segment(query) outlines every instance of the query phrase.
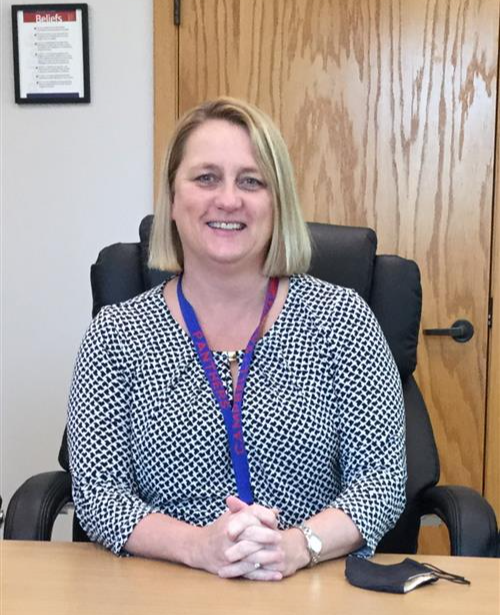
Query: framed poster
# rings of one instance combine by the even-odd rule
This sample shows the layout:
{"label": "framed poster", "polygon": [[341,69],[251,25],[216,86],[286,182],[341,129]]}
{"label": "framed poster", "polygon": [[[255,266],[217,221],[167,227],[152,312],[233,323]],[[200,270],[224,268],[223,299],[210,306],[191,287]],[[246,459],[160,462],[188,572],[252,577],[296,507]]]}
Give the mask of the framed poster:
{"label": "framed poster", "polygon": [[12,6],[14,61],[15,101],[20,104],[69,103],[90,103],[90,93],[88,25],[88,4],[30,4]]}

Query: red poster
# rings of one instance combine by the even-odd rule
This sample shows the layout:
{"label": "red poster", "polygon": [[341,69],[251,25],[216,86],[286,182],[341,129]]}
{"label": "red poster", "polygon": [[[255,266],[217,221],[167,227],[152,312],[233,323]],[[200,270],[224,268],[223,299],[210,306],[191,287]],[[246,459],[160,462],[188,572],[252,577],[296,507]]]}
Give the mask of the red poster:
{"label": "red poster", "polygon": [[17,103],[55,103],[90,102],[89,62],[88,43],[88,4],[41,4],[39,5],[13,5],[12,10],[14,53],[15,99]]}
{"label": "red poster", "polygon": [[32,23],[36,22],[41,23],[52,23],[76,21],[76,10],[70,11],[48,11],[26,12],[23,13],[23,19],[25,23]]}

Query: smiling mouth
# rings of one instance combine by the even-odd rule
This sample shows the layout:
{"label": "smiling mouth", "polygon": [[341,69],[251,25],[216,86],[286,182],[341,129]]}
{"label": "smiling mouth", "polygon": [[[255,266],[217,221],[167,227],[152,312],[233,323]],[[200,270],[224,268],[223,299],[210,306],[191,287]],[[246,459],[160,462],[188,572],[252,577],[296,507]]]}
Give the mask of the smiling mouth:
{"label": "smiling mouth", "polygon": [[238,231],[242,230],[247,226],[243,223],[239,222],[223,222],[213,221],[207,223],[210,228],[221,230]]}

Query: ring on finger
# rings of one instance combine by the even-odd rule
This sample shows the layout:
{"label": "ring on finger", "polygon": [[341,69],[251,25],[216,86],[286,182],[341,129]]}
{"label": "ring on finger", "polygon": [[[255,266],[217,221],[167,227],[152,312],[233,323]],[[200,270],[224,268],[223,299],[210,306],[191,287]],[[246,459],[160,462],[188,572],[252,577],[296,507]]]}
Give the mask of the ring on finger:
{"label": "ring on finger", "polygon": [[255,563],[254,564],[254,569],[257,570],[261,568],[261,563],[257,562]]}

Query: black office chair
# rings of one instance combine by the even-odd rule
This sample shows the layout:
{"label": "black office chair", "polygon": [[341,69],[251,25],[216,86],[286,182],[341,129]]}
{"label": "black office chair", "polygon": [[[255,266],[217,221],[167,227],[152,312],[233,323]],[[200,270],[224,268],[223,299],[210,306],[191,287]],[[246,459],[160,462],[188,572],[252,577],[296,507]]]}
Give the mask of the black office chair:
{"label": "black office chair", "polygon": [[[421,290],[419,270],[415,262],[395,256],[376,256],[376,234],[370,229],[310,223],[314,247],[311,274],[324,280],[355,289],[369,304],[378,319],[395,359],[402,379],[406,412],[408,477],[406,509],[396,525],[381,541],[378,551],[405,553],[416,553],[421,515],[436,514],[445,522],[450,534],[451,554],[469,556],[495,556],[497,548],[497,527],[494,512],[485,499],[472,489],[461,486],[436,486],[439,479],[439,459],[426,406],[412,374],[416,366],[416,356],[421,309]],[[54,521],[61,508],[71,500],[71,478],[69,472],[67,443],[65,433],[58,458],[63,471],[40,474],[27,480],[14,495],[7,510],[4,537],[12,539],[50,540]],[[126,300],[160,283],[169,277],[168,273],[151,270],[146,266],[152,215],[141,222],[139,243],[112,245],[102,250],[91,270],[94,317],[102,306]],[[73,539],[79,541],[88,539],[74,516]]]}

